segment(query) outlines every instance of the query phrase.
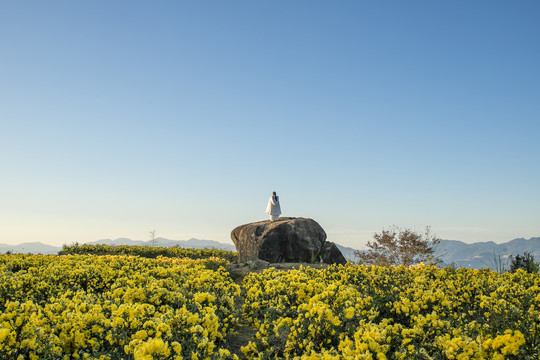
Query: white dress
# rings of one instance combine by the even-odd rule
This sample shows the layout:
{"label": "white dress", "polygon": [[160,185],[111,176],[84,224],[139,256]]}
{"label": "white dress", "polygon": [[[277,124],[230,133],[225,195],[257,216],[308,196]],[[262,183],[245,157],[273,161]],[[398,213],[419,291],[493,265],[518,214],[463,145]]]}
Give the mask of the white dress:
{"label": "white dress", "polygon": [[266,212],[269,216],[270,214],[270,219],[274,221],[279,219],[279,215],[281,214],[281,210],[279,200],[279,196],[274,196],[272,195],[269,200],[267,205]]}

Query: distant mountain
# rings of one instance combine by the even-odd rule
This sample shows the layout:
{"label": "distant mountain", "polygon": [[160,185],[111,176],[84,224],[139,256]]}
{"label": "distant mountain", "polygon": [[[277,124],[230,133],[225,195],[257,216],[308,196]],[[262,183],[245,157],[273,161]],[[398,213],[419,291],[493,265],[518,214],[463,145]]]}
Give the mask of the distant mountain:
{"label": "distant mountain", "polygon": [[459,267],[482,268],[488,267],[493,268],[500,257],[503,263],[511,264],[510,255],[516,255],[528,252],[532,254],[537,262],[540,262],[540,237],[530,238],[531,239],[518,238],[505,243],[498,244],[493,242],[481,242],[469,244],[460,241],[452,240],[441,240],[441,249],[437,252],[446,265],[455,265]]}
{"label": "distant mountain", "polygon": [[354,252],[358,250],[352,248],[343,246],[338,244],[336,244],[337,248],[341,251],[342,255],[348,260],[355,262],[359,259],[355,257]]}
{"label": "distant mountain", "polygon": [[192,238],[188,240],[171,240],[163,238],[157,238],[153,241],[151,240],[145,241],[137,240],[133,240],[125,238],[119,238],[114,240],[108,239],[99,240],[85,243],[91,245],[102,244],[114,246],[123,245],[153,246],[164,247],[169,247],[178,246],[184,248],[193,248],[202,249],[206,248],[210,249],[212,248],[232,251],[236,251],[234,244],[228,244],[210,240],[201,240]]}
{"label": "distant mountain", "polygon": [[90,242],[86,242],[85,244],[92,245],[99,245],[97,244],[104,245],[116,246],[125,245],[135,245],[142,246],[146,243],[145,242],[140,240],[133,240],[126,238],[119,238],[114,240],[108,239],[103,239]]}
{"label": "distant mountain", "polygon": [[[477,269],[486,268],[490,268],[494,270],[501,265],[509,268],[511,261],[510,255],[518,255],[527,252],[531,253],[534,257],[536,262],[540,262],[540,237],[530,238],[531,239],[518,238],[505,243],[498,244],[492,241],[486,242],[480,242],[469,244],[455,240],[441,240],[441,244],[435,254],[443,260],[443,266],[451,266],[472,268]],[[358,259],[348,257],[342,252],[345,257],[354,261]]]}
{"label": "distant mountain", "polygon": [[[208,240],[191,239],[187,240],[172,240],[161,238],[156,238],[154,244],[150,239],[149,241],[133,240],[126,238],[119,238],[114,240],[108,239],[104,239],[85,243],[90,245],[103,244],[114,246],[125,245],[153,246],[164,247],[169,247],[178,246],[184,248],[195,248],[202,249],[206,248],[210,249],[212,248],[232,251],[236,251],[235,246],[232,244],[221,243],[216,241]],[[29,253],[34,254],[56,254],[63,249],[61,247],[53,246],[37,242],[30,242],[17,245],[0,244],[0,255],[8,252],[15,253],[21,253],[25,254]]]}
{"label": "distant mountain", "polygon": [[52,246],[38,242],[29,242],[25,243],[16,245],[0,244],[0,254],[4,254],[8,252],[15,253],[20,253],[25,254],[29,253],[34,254],[57,254],[61,249],[61,247]]}
{"label": "distant mountain", "polygon": [[[440,248],[437,254],[443,259],[445,265],[454,265],[458,267],[480,268],[493,267],[496,258],[501,258],[503,263],[510,264],[510,255],[516,255],[528,252],[535,256],[535,261],[540,262],[540,236],[528,239],[518,238],[505,243],[498,244],[494,242],[480,242],[469,244],[455,240],[442,240]],[[113,246],[124,245],[156,246],[167,247],[178,246],[184,248],[212,248],[235,251],[235,245],[209,240],[190,239],[186,240],[171,240],[163,238],[156,238],[154,242],[150,241],[133,240],[125,238],[119,238],[114,240],[104,239],[86,243],[89,244],[105,244]],[[17,245],[0,244],[0,252],[44,254],[56,254],[63,248],[36,242],[29,242]],[[357,259],[354,255],[355,249],[336,244],[346,259],[356,261]]]}

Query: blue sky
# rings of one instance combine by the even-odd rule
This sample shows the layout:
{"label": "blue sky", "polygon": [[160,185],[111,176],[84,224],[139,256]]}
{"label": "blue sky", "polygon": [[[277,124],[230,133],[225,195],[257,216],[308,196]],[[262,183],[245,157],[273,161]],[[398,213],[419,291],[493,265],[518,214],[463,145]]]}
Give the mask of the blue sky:
{"label": "blue sky", "polygon": [[473,242],[540,236],[540,26],[538,1],[406,1],[289,1],[267,2],[241,1],[45,1],[4,1],[0,3],[0,244],[39,241],[55,245],[121,237],[148,240],[150,230],[167,239],[199,238],[230,242],[229,232],[238,225],[267,218],[264,209],[272,190],[281,196],[283,216],[312,217],[322,225],[331,241],[361,249],[374,233],[392,225],[419,229],[429,225],[438,237]]}

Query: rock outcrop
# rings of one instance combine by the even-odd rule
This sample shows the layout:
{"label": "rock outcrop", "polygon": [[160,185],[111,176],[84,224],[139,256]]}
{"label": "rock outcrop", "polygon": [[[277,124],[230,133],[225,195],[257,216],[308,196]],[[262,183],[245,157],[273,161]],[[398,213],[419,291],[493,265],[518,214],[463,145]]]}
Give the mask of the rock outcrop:
{"label": "rock outcrop", "polygon": [[285,217],[275,221],[262,221],[238,226],[231,233],[231,237],[237,249],[239,262],[246,262],[261,259],[270,263],[291,262],[317,263],[317,262],[345,264],[346,260],[334,243],[326,241],[326,233],[318,223],[312,219]]}

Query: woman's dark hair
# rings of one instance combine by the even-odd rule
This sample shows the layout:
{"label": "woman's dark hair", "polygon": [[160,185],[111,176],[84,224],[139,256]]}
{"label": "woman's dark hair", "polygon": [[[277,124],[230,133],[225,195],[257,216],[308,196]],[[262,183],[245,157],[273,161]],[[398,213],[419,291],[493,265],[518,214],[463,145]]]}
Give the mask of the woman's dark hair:
{"label": "woman's dark hair", "polygon": [[274,196],[276,196],[276,192],[274,190],[273,195]]}

